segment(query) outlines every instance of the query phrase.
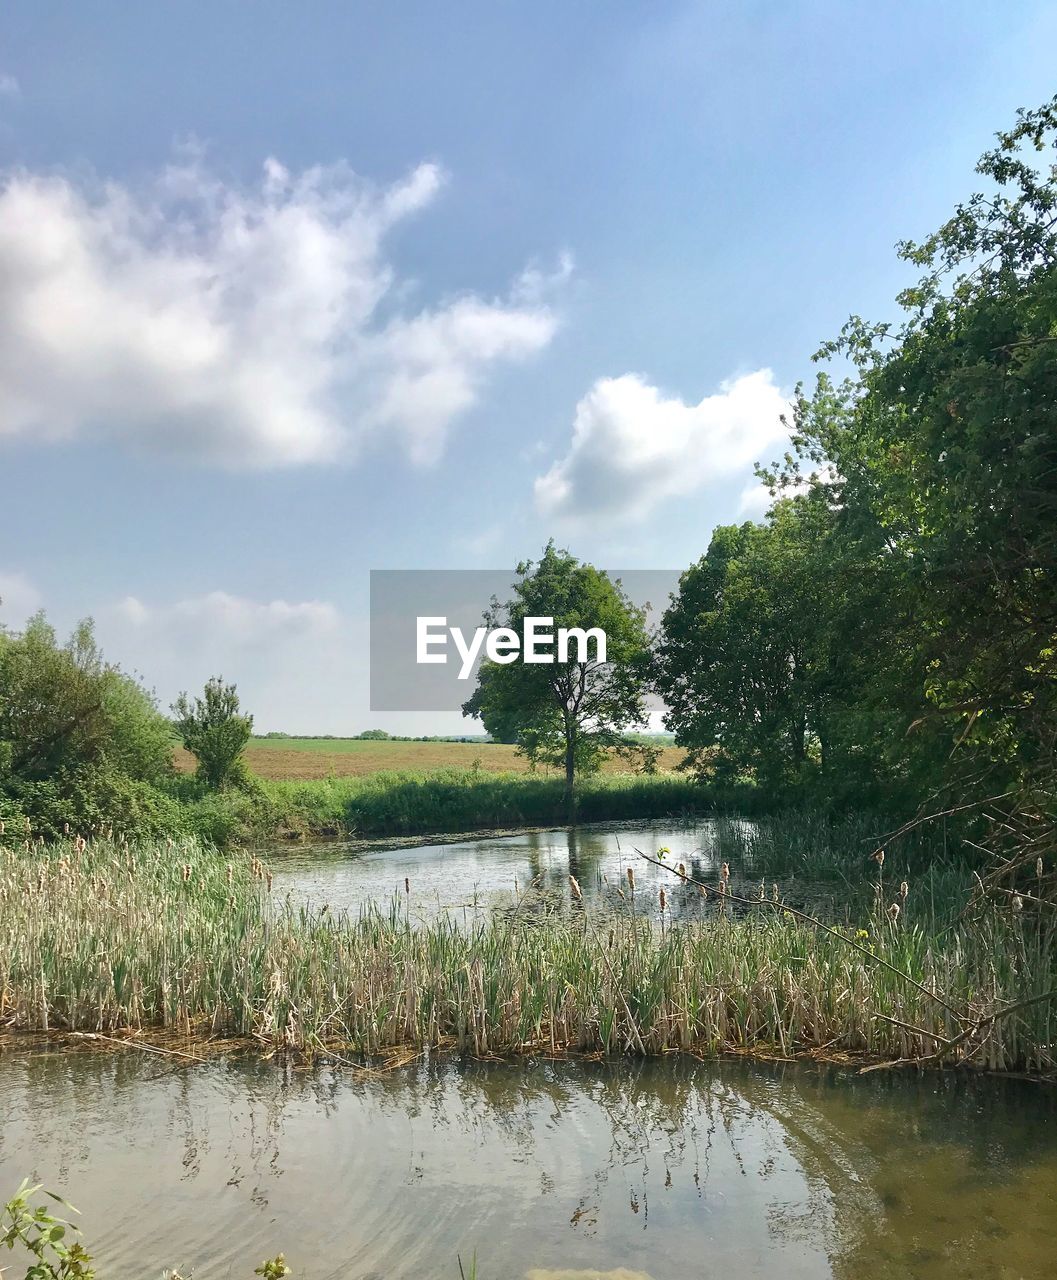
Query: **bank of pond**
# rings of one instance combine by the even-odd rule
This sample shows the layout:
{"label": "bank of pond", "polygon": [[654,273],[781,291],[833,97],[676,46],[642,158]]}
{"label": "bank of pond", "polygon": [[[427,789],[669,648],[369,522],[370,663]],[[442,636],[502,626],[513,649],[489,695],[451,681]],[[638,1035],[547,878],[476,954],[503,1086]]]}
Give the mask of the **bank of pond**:
{"label": "bank of pond", "polygon": [[367,1059],[399,1050],[443,1049],[478,1056],[756,1052],[790,1058],[811,1053],[869,1061],[914,1061],[1047,1075],[1056,1065],[1054,922],[1029,910],[964,910],[968,871],[940,863],[916,871],[844,851],[843,877],[824,879],[820,827],[760,824],[738,819],[668,825],[548,833],[372,853],[332,846],[295,854],[221,853],[195,841],[137,844],[83,838],[43,845],[10,842],[0,853],[0,1020],[8,1030],[234,1038],[305,1055],[335,1053]]}

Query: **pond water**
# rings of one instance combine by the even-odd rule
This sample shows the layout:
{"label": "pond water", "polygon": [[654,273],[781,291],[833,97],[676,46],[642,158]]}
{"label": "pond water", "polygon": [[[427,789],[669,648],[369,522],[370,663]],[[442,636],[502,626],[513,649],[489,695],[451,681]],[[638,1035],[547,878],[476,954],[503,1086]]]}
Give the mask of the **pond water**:
{"label": "pond water", "polygon": [[[455,1280],[476,1252],[479,1280],[679,1280],[700,1277],[776,1280],[1042,1280],[1057,1275],[1057,1092],[1038,1085],[949,1074],[911,1075],[672,1058],[645,1062],[465,1064],[424,1059],[383,1075],[337,1066],[300,1067],[245,1055],[195,1064],[124,1048],[110,1053],[6,1049],[0,1040],[0,1200],[29,1175],[76,1203],[103,1280],[144,1280],[171,1266],[201,1279],[248,1277],[261,1259],[284,1249],[296,1275],[311,1280]],[[444,913],[471,920],[490,907],[568,908],[570,873],[591,905],[630,910],[626,871],[636,868],[635,910],[656,913],[659,887],[672,881],[633,853],[661,848],[708,880],[746,831],[724,823],[542,831],[401,849],[358,851],[338,844],[269,852],[276,896],[340,912],[394,896],[420,920]],[[676,915],[701,910],[698,895],[674,891]],[[813,887],[784,883],[784,895],[810,902]]]}
{"label": "pond water", "polygon": [[[595,908],[658,914],[660,886],[666,889],[666,912],[676,918],[698,915],[708,907],[697,891],[639,857],[636,849],[653,856],[661,848],[672,867],[682,862],[696,878],[717,881],[723,860],[730,859],[734,875],[732,889],[749,897],[759,894],[759,881],[741,878],[745,841],[753,823],[725,820],[681,824],[628,824],[618,827],[565,828],[397,848],[361,849],[336,841],[300,846],[271,846],[265,856],[274,873],[273,892],[279,901],[288,894],[292,902],[355,912],[369,899],[384,905],[396,900],[402,913],[409,906],[413,919],[427,919],[442,914],[466,921],[491,909],[512,907],[521,899],[523,909],[561,909],[570,903],[570,874],[576,878],[586,903]],[[786,881],[781,886],[784,899],[794,905],[811,905],[832,889]],[[634,896],[626,876],[629,867],[635,871]]]}
{"label": "pond water", "polygon": [[424,1061],[371,1078],[333,1067],[297,1069],[245,1057],[188,1065],[128,1050],[114,1054],[19,1051],[0,1056],[0,1189],[13,1189],[24,1174],[61,1190],[77,1206],[103,1280],[156,1278],[167,1265],[202,1278],[248,1276],[262,1258],[284,1249],[296,1277],[356,1280],[455,1280],[476,1251],[480,1280],[614,1280],[707,1277],[867,1280],[1040,1280],[1057,1275],[1057,1107],[1053,1093],[1024,1083],[938,1075],[858,1075],[829,1068],[667,1060],[615,1065],[546,1062],[462,1067]]}

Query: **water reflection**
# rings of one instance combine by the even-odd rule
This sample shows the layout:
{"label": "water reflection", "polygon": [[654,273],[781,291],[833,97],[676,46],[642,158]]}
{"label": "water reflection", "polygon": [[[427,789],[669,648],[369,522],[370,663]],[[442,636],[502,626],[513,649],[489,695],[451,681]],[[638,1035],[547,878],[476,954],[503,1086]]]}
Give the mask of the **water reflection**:
{"label": "water reflection", "polygon": [[81,1209],[104,1276],[143,1276],[145,1263],[197,1267],[200,1276],[246,1275],[263,1254],[284,1248],[300,1276],[451,1278],[475,1250],[485,1280],[596,1275],[798,1277],[1042,1277],[1054,1274],[1053,1210],[1057,1202],[1057,1107],[1051,1094],[1010,1082],[854,1075],[681,1060],[614,1065],[557,1063],[454,1066],[425,1061],[391,1075],[364,1078],[333,1068],[300,1069],[247,1059],[169,1068],[139,1055],[21,1054],[0,1058],[0,1187],[13,1187],[25,1173],[63,1189]]}
{"label": "water reflection", "polygon": [[[660,886],[666,887],[668,914],[675,919],[699,916],[707,907],[697,892],[637,856],[636,848],[652,854],[663,847],[672,866],[681,863],[698,878],[716,880],[731,837],[752,824],[726,819],[674,825],[670,823],[560,829],[397,849],[358,850],[336,841],[293,849],[277,846],[268,852],[276,894],[297,903],[328,904],[331,910],[357,911],[365,901],[396,902],[401,912],[409,907],[414,920],[428,919],[442,913],[466,921],[494,908],[512,908],[520,902],[522,912],[570,909],[570,875],[576,877],[588,907],[658,915]],[[813,886],[783,885],[788,901],[815,901]],[[759,884],[735,880],[734,890],[755,895]],[[634,890],[626,879],[629,867],[635,871]]]}

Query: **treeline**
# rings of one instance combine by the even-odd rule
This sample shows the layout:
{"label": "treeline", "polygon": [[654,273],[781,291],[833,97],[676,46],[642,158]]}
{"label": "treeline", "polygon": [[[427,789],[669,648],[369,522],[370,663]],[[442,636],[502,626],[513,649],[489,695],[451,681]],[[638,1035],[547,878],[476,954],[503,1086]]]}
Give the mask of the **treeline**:
{"label": "treeline", "polygon": [[791,425],[792,449],[781,462],[758,473],[777,499],[765,523],[718,528],[706,555],[686,573],[662,627],[657,676],[678,741],[712,773],[750,770],[770,787],[823,799],[882,798],[930,812],[975,810],[984,819],[979,836],[1009,859],[1054,852],[1057,718],[1057,393],[1057,99],[1026,114],[977,165],[987,184],[926,241],[901,245],[901,257],[924,274],[899,298],[904,318],[896,326],[853,319],[818,356],[843,359],[852,372],[842,382],[821,375],[812,390],[798,389]]}

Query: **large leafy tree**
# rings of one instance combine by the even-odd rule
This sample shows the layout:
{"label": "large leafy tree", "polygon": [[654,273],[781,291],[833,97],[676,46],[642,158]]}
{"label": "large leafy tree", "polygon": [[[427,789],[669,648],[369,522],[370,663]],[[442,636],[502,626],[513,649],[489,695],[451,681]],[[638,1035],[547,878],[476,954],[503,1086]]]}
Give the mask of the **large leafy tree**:
{"label": "large leafy tree", "polygon": [[606,663],[598,663],[594,648],[581,655],[572,647],[565,662],[529,664],[519,660],[510,664],[482,663],[475,692],[463,707],[464,714],[481,719],[489,733],[501,741],[516,741],[528,759],[564,769],[568,804],[572,806],[575,777],[598,768],[606,751],[615,749],[650,759],[650,750],[628,738],[629,730],[646,725],[650,651],[644,611],[631,604],[619,583],[550,543],[539,561],[520,563],[510,601],[494,602],[484,621],[490,628],[507,627],[520,634],[525,617],[552,617],[555,628],[602,628],[607,638]]}
{"label": "large leafy tree", "polygon": [[841,517],[818,492],[778,501],[764,523],[717,528],[707,554],[682,576],[679,589],[664,616],[657,652],[657,682],[667,707],[666,721],[698,772],[720,776],[749,773],[773,791],[808,788],[826,798],[905,786],[902,707],[909,701],[917,673],[894,639],[900,617],[898,584],[891,561],[872,542],[849,536]]}
{"label": "large leafy tree", "polygon": [[1057,708],[1057,168],[1057,98],[1036,111],[1024,112],[977,166],[987,185],[926,240],[901,246],[902,257],[925,273],[900,299],[905,317],[898,325],[868,325],[856,317],[820,355],[848,358],[856,375],[839,388],[823,377],[812,394],[797,399],[793,454],[768,477],[778,490],[807,483],[841,514],[848,530],[875,530],[903,576],[912,614],[904,641],[918,648],[924,667],[914,734],[938,725],[948,738],[948,761],[936,776],[937,789],[954,790],[960,800],[1019,792],[1020,826],[1030,812],[1053,844],[1053,787]]}

